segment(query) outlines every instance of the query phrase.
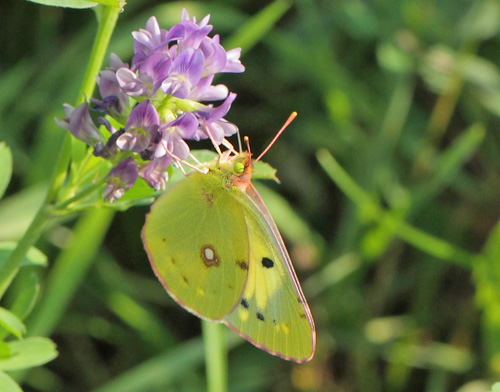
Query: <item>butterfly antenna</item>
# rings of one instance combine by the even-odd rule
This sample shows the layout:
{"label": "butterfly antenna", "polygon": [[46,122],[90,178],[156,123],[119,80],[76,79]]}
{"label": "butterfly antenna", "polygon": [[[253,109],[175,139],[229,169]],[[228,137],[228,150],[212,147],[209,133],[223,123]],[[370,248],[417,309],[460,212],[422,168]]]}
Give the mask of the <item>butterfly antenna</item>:
{"label": "butterfly antenna", "polygon": [[242,152],[242,148],[241,135],[239,129],[237,129],[237,134],[238,144],[240,154]]}
{"label": "butterfly antenna", "polygon": [[283,132],[288,126],[295,118],[297,116],[297,112],[295,111],[291,113],[291,114],[288,118],[284,124],[269,144],[264,150],[258,157],[255,161],[256,162],[260,160],[267,152],[272,146]]}
{"label": "butterfly antenna", "polygon": [[248,136],[244,136],[244,142],[246,143],[248,155],[250,158],[252,155],[251,149],[250,147],[249,138]]}

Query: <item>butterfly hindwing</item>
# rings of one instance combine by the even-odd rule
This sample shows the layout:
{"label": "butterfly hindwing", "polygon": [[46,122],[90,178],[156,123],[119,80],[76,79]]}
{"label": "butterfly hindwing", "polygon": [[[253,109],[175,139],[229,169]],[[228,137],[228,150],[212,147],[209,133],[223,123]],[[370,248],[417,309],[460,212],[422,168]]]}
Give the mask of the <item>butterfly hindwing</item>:
{"label": "butterfly hindwing", "polygon": [[313,320],[308,306],[297,279],[287,252],[277,228],[262,200],[253,186],[249,185],[246,193],[240,192],[238,198],[243,209],[248,230],[249,255],[248,268],[248,279],[238,306],[223,319],[234,330],[257,346],[286,359],[302,362],[309,360],[313,355],[315,347],[315,333]]}
{"label": "butterfly hindwing", "polygon": [[148,216],[143,231],[143,239],[153,268],[157,276],[169,293],[183,306],[195,314],[210,320],[218,320],[231,311],[238,301],[245,284],[247,273],[248,246],[247,225],[243,211],[221,182],[221,178],[213,173],[202,174],[195,172],[176,184],[157,200]]}

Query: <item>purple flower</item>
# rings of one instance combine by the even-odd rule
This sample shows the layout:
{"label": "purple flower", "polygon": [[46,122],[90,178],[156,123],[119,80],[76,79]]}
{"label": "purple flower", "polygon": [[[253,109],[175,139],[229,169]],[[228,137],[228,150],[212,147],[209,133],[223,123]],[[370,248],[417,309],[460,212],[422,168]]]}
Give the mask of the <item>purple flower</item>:
{"label": "purple flower", "polygon": [[177,38],[171,36],[168,31],[164,29],[160,29],[157,19],[153,16],[151,16],[146,23],[146,29],[142,29],[132,32],[132,35],[134,39],[134,51],[135,55],[132,61],[132,64],[134,68],[143,61],[150,55],[157,52],[164,53],[168,53],[168,45],[171,40]]}
{"label": "purple flower", "polygon": [[126,124],[125,131],[116,141],[116,145],[122,150],[126,150],[136,152],[140,152],[146,149],[149,145],[151,140],[155,137],[158,130],[159,122],[159,116],[153,104],[149,101],[144,101],[133,109]]}
{"label": "purple flower", "polygon": [[241,48],[235,48],[226,52],[226,60],[227,58],[226,64],[224,68],[221,72],[230,73],[240,73],[245,71],[245,66],[241,63],[240,58],[241,52]]}
{"label": "purple flower", "polygon": [[163,82],[161,86],[163,92],[170,95],[180,98],[186,98],[190,92],[199,82],[202,76],[204,67],[204,59],[201,50],[187,49],[176,57],[173,62],[168,77]]}
{"label": "purple flower", "polygon": [[192,100],[199,101],[213,101],[225,99],[229,93],[227,86],[220,84],[215,86],[211,85],[214,75],[210,75],[201,79],[197,85],[190,93],[187,98]]}
{"label": "purple flower", "polygon": [[181,159],[186,159],[189,155],[189,147],[183,139],[189,139],[194,136],[199,124],[195,116],[191,113],[184,113],[174,121],[160,128],[160,132],[162,137],[155,151],[155,156],[156,158],[164,156],[170,153]]}
{"label": "purple flower", "polygon": [[56,123],[61,127],[70,131],[78,139],[90,145],[100,142],[105,142],[105,139],[95,126],[90,116],[88,109],[88,104],[86,101],[75,108],[68,104],[64,104],[63,106],[67,117],[60,119],[55,119]]}
{"label": "purple flower", "polygon": [[129,101],[128,97],[122,89],[117,79],[116,75],[117,69],[129,67],[116,54],[111,53],[109,62],[110,66],[106,69],[101,71],[97,80],[102,100],[92,99],[93,104],[93,108],[107,114],[109,114],[115,117],[119,117],[127,113],[129,106]]}
{"label": "purple flower", "polygon": [[213,39],[206,39],[201,42],[199,47],[203,54],[204,55],[205,63],[204,75],[212,75],[221,72],[225,68],[227,61],[226,52],[219,42],[219,36],[215,35]]}
{"label": "purple flower", "polygon": [[210,15],[205,16],[198,25],[196,22],[196,18],[194,16],[190,21],[189,15],[186,9],[183,9],[182,14],[182,22],[170,30],[175,32],[178,37],[177,51],[178,53],[189,48],[198,48],[203,39],[211,32],[213,26],[208,24],[210,17]]}
{"label": "purple flower", "polygon": [[163,82],[168,76],[171,65],[171,61],[167,54],[155,53],[143,60],[139,65],[137,74],[128,68],[121,68],[116,72],[116,77],[121,88],[129,95],[133,97],[137,97],[141,96],[146,97],[150,97],[154,95]]}
{"label": "purple flower", "polygon": [[[132,33],[134,40],[134,56],[130,67],[114,54],[110,55],[109,66],[101,71],[97,80],[99,85],[100,99],[91,98],[91,108],[101,114],[97,121],[102,127],[98,129],[91,119],[86,102],[76,108],[65,104],[66,117],[56,121],[62,127],[71,131],[76,137],[93,146],[93,155],[119,163],[109,173],[103,198],[111,202],[121,197],[126,190],[130,188],[140,175],[154,190],[164,189],[168,178],[167,168],[173,163],[191,166],[186,160],[191,152],[186,140],[198,140],[210,138],[214,145],[221,144],[225,137],[233,135],[238,128],[224,118],[236,96],[224,84],[212,85],[215,75],[222,72],[241,72],[245,69],[240,60],[241,50],[237,48],[226,52],[218,35],[210,37],[209,14],[198,23],[195,17],[190,19],[188,12],[183,9],[181,22],[169,29],[161,29],[155,17],[149,18],[145,28]],[[216,107],[201,102],[223,101]],[[100,132],[105,127],[108,131],[105,138]]]}
{"label": "purple flower", "polygon": [[229,110],[232,103],[236,97],[236,93],[231,93],[219,107],[215,107],[210,106],[203,110],[196,112],[198,117],[200,126],[192,138],[195,140],[205,139],[210,137],[216,144],[221,144],[225,136],[226,138],[236,133],[239,129],[235,125],[222,118]]}
{"label": "purple flower", "polygon": [[145,165],[139,169],[139,174],[148,184],[152,188],[156,191],[164,190],[166,186],[168,179],[168,173],[166,170],[170,165],[173,160],[171,156],[165,155],[163,158],[152,160],[149,164]]}
{"label": "purple flower", "polygon": [[103,192],[103,199],[111,203],[122,197],[127,190],[131,188],[137,179],[139,174],[137,164],[131,157],[124,159],[117,164],[109,173],[106,180],[107,184]]}
{"label": "purple flower", "polygon": [[103,126],[109,131],[111,135],[106,143],[99,142],[94,145],[94,149],[93,154],[96,156],[102,157],[106,159],[109,159],[117,154],[118,150],[117,149],[116,141],[125,131],[124,129],[116,130],[111,124],[105,117],[100,117],[98,121]]}

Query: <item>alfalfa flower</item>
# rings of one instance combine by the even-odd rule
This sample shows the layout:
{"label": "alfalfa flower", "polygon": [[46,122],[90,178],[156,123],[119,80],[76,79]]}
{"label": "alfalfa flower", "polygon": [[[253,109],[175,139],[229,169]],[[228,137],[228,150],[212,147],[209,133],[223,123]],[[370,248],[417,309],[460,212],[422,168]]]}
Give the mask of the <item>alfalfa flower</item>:
{"label": "alfalfa flower", "polygon": [[[179,165],[185,163],[191,152],[186,140],[210,139],[213,143],[221,144],[225,138],[237,132],[237,126],[223,119],[236,97],[224,84],[212,85],[215,74],[226,72],[244,72],[244,67],[240,61],[240,48],[225,51],[218,35],[208,36],[213,27],[208,24],[209,16],[204,17],[199,23],[183,9],[181,22],[168,30],[160,28],[156,17],[151,17],[146,24],[146,28],[132,33],[134,40],[134,54],[130,66],[113,53],[110,57],[109,67],[99,73],[98,82],[101,99],[92,99],[91,109],[101,114],[96,123],[102,125],[100,129],[95,125],[88,111],[90,105],[86,102],[76,108],[65,105],[66,117],[56,122],[61,126],[94,148],[94,155],[119,163],[112,169],[107,178],[103,198],[111,202],[120,198],[140,177],[155,190],[164,189],[168,177],[167,170],[172,163]],[[219,106],[214,105],[214,101],[223,101]]]}

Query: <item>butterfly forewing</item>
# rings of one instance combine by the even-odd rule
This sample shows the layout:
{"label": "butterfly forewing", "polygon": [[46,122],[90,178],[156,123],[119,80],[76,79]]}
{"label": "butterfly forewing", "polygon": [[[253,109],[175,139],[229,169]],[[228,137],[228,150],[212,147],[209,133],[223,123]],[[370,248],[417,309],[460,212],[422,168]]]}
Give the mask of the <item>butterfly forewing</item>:
{"label": "butterfly forewing", "polygon": [[171,296],[184,307],[202,317],[213,320],[221,319],[234,308],[240,297],[244,287],[248,270],[248,245],[247,224],[243,211],[221,183],[220,177],[211,172],[205,174],[193,173],[175,185],[154,203],[143,230],[143,240],[153,268],[157,276]]}
{"label": "butterfly forewing", "polygon": [[315,348],[315,334],[314,325],[310,310],[300,287],[287,252],[277,228],[262,200],[253,186],[249,185],[246,193],[240,192],[238,197],[243,208],[248,231],[249,257],[247,282],[238,306],[223,319],[233,329],[257,346],[286,359],[303,362],[312,358]]}

